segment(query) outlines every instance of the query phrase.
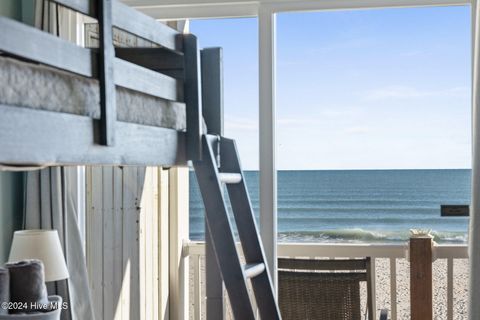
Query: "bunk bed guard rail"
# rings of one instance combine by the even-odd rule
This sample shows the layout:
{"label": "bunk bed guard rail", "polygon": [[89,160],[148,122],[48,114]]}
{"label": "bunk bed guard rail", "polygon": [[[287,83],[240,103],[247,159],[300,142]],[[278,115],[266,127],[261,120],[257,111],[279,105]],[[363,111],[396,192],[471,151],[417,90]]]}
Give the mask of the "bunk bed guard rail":
{"label": "bunk bed guard rail", "polygon": [[[222,126],[221,72],[213,72],[215,85],[206,86],[218,91],[213,94],[213,99],[209,88],[202,98],[201,82],[207,78],[201,71],[201,56],[196,36],[189,34],[183,34],[115,0],[53,0],[58,4],[98,20],[99,28],[99,48],[85,48],[74,44],[48,33],[4,17],[0,17],[0,51],[4,54],[53,67],[82,76],[99,80],[100,98],[100,120],[84,126],[91,126],[94,148],[89,148],[87,138],[79,149],[88,149],[93,154],[82,157],[74,153],[68,156],[38,158],[32,157],[30,163],[47,161],[56,164],[71,164],[75,163],[96,164],[149,164],[166,165],[185,164],[189,160],[199,160],[202,154],[201,139],[203,132],[202,99],[217,101],[208,115],[215,114],[215,132]],[[164,130],[154,133],[127,127],[131,124],[117,122],[115,85],[168,100],[185,102],[186,108],[186,132],[168,132]],[[114,48],[111,28],[116,28],[156,44],[153,48]],[[141,158],[142,155],[127,155],[128,151],[135,151],[134,144],[143,143],[143,148],[147,153],[150,146],[154,146],[156,137],[162,138],[158,143],[167,141],[172,144],[171,150],[158,151],[159,160]],[[207,64],[212,65],[209,55],[216,58],[217,66],[221,64],[221,50],[205,51]],[[0,158],[0,164],[6,160],[11,163],[19,162],[25,164],[26,160],[22,157]],[[109,148],[100,146],[108,146],[113,151],[101,151]],[[72,137],[76,132],[72,129]]]}

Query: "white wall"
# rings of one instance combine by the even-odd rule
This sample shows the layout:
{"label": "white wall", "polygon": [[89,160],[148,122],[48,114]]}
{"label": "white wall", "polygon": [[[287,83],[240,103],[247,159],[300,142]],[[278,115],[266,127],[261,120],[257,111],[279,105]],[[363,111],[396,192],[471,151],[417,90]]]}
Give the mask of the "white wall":
{"label": "white wall", "polygon": [[182,258],[183,242],[188,239],[188,168],[174,168],[168,170],[150,167],[86,167],[87,196],[86,213],[86,252],[87,266],[95,313],[97,320],[126,319],[150,320],[155,319],[188,319],[188,261]]}

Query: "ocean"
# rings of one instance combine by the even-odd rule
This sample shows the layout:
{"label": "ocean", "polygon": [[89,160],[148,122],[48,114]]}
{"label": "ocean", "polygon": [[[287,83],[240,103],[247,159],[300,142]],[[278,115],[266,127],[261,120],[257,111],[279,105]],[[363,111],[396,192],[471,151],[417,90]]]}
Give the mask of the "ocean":
{"label": "ocean", "polygon": [[[278,241],[303,242],[337,242],[388,243],[408,240],[410,229],[431,229],[436,241],[440,243],[465,243],[467,239],[468,217],[440,217],[440,204],[470,204],[470,179],[471,171],[466,169],[444,170],[356,170],[278,171]],[[190,171],[190,237],[194,240],[204,240],[204,213],[203,204],[194,173]],[[252,204],[258,218],[259,202],[258,171],[246,171],[245,176]]]}

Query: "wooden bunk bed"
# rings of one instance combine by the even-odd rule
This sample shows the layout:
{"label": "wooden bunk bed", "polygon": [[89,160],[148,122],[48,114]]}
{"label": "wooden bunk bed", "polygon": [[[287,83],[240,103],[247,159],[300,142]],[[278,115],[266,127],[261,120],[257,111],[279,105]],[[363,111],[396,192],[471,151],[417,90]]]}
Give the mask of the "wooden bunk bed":
{"label": "wooden bunk bed", "polygon": [[[205,214],[208,227],[207,246],[213,248],[215,258],[209,255],[208,260],[217,263],[229,295],[233,313],[237,319],[255,319],[255,309],[251,302],[247,283],[251,283],[260,315],[264,319],[281,319],[273,288],[234,141],[223,137],[223,118],[221,50],[217,48],[200,50],[195,35],[182,34],[132,9],[116,0],[51,0],[56,3],[98,20],[99,32],[99,48],[84,48],[32,27],[0,16],[0,168],[61,165],[124,165],[165,166],[186,165],[192,160],[206,209]],[[114,47],[112,34],[115,28],[147,41],[155,46],[136,48]],[[227,185],[246,264],[242,262],[236,248],[234,230],[228,216],[223,184]]]}
{"label": "wooden bunk bed", "polygon": [[[208,49],[203,53],[199,50],[195,36],[179,32],[140,13],[117,1],[58,0],[54,2],[98,20],[100,31],[99,48],[84,48],[40,30],[0,16],[0,165],[63,165],[86,164],[137,165],[184,165],[200,156],[201,135],[206,128],[202,118],[200,56],[208,56]],[[114,48],[112,38],[113,27],[153,43],[155,47],[141,48]],[[209,76],[210,81],[220,81]]]}

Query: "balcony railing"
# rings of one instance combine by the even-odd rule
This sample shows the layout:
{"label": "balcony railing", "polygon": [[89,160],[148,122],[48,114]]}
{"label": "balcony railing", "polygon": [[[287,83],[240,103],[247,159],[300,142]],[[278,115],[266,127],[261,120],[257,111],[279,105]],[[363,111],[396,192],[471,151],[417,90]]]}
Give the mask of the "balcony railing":
{"label": "balcony railing", "polygon": [[[373,274],[372,279],[376,279],[376,271],[375,264],[378,259],[387,259],[389,264],[390,300],[389,316],[393,320],[397,320],[397,308],[398,304],[397,293],[397,260],[404,259],[408,259],[408,244],[333,244],[311,243],[280,243],[278,246],[278,256],[296,258],[341,258],[372,257],[372,269]],[[204,307],[205,295],[205,290],[202,286],[204,282],[204,278],[202,265],[205,253],[205,249],[204,242],[190,242],[185,244],[184,251],[185,257],[190,257],[190,267],[192,271],[190,289],[194,291],[191,294],[192,314],[191,319],[199,320],[203,318],[202,308]],[[468,250],[466,245],[440,245],[436,244],[433,249],[434,260],[445,259],[447,267],[446,278],[446,320],[454,320],[454,259],[468,259]],[[374,291],[376,290],[375,282],[372,287]],[[376,297],[376,292],[373,293],[372,297]],[[378,306],[382,308],[385,306]]]}

